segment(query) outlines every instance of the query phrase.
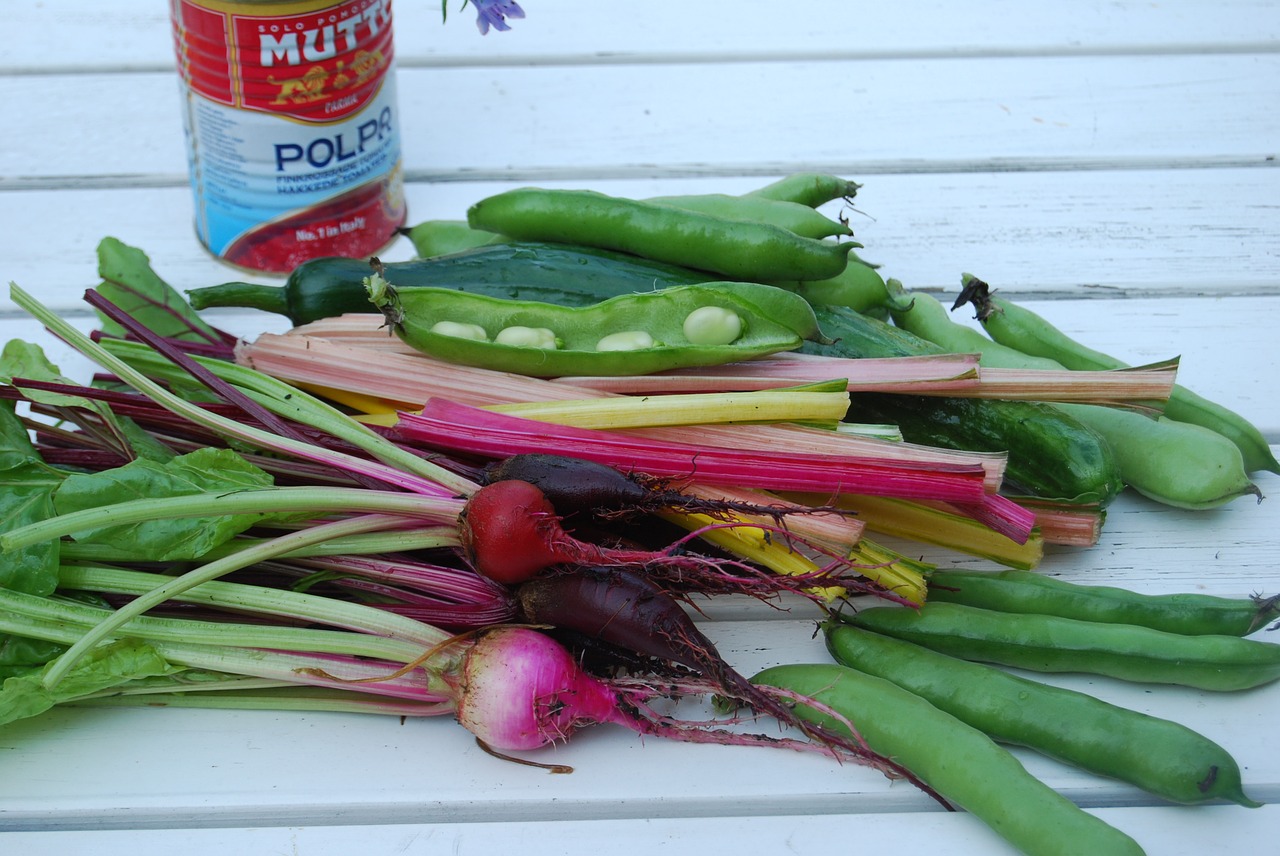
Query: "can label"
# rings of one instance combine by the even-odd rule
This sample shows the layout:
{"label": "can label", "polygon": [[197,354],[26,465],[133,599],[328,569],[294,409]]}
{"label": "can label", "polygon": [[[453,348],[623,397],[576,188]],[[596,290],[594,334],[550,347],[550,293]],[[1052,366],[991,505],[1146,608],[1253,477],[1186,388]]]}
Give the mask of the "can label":
{"label": "can label", "polygon": [[214,254],[233,264],[268,272],[287,272],[306,259],[329,255],[356,257],[372,254],[393,238],[405,219],[395,92],[391,0],[288,0],[272,3],[213,0],[170,0],[184,107],[184,120],[198,236]]}

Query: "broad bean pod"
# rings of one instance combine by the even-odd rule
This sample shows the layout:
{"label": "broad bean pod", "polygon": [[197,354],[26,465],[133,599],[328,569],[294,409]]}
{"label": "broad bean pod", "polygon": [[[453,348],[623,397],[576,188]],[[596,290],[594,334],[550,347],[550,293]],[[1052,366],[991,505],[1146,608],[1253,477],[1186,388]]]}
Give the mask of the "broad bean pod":
{"label": "broad bean pod", "polygon": [[[779,226],[806,237],[818,238],[853,234],[847,225],[824,216],[803,203],[750,194],[743,196],[710,194],[689,196],[656,197],[646,200],[737,219],[742,219]],[[886,315],[890,299],[885,282],[874,265],[868,263],[851,251],[845,269],[835,276],[827,279],[769,283],[797,292],[811,303],[846,307],[859,312]],[[843,181],[834,177],[807,174],[806,181]]]}
{"label": "broad bean pod", "polygon": [[[956,307],[967,301],[973,303],[977,317],[993,340],[1033,356],[1049,358],[1072,370],[1103,370],[1124,368],[1127,364],[1105,353],[1089,348],[1066,334],[1037,313],[991,293],[985,282],[966,274]],[[1180,385],[1175,385],[1163,413],[1170,419],[1202,426],[1225,436],[1241,450],[1247,472],[1264,470],[1280,474],[1280,465],[1262,433],[1245,417]]]}
{"label": "broad bean pod", "polygon": [[991,572],[960,570],[936,570],[929,576],[929,599],[934,602],[947,602],[1006,612],[1029,613],[1119,624],[1137,625],[1184,635],[1223,635],[1246,636],[1259,630],[1280,614],[1280,595],[1268,597],[1231,598],[1192,593],[1150,595],[1112,586],[1082,585],[1028,571],[1015,570]]}
{"label": "broad bean pod", "polygon": [[849,722],[875,753],[894,759],[937,793],[970,813],[1028,856],[1118,856],[1145,852],[1135,840],[1079,807],[1030,774],[1017,758],[982,732],[892,682],[837,664],[800,664],[771,667],[752,677],[753,683],[778,688],[801,697],[795,711],[801,718],[842,733],[849,733]]}
{"label": "broad bean pod", "polygon": [[[507,298],[565,302],[572,293],[581,295],[574,304],[593,303],[610,297],[669,286],[704,282],[712,277],[707,274],[609,251],[542,242],[511,242],[477,245],[451,254],[380,265],[386,276],[402,287],[434,286]],[[296,325],[342,314],[378,311],[369,301],[363,281],[370,271],[368,260],[340,257],[320,257],[299,264],[281,287],[236,281],[189,290],[190,304],[197,309],[225,306],[242,306],[283,314]]]}
{"label": "broad bean pod", "polygon": [[1143,495],[1167,505],[1194,510],[1213,509],[1245,495],[1262,499],[1261,491],[1246,473],[1239,449],[1222,435],[1201,426],[1161,417],[1153,419],[1132,411],[1094,405],[1062,404],[1062,408],[1105,437],[1112,448],[1125,483]]}
{"label": "broad bean pod", "polygon": [[[642,374],[680,367],[714,365],[797,348],[806,336],[821,336],[811,309],[803,299],[784,290],[753,283],[706,283],[617,296],[592,305],[572,307],[534,301],[510,300],[440,288],[397,288],[377,274],[365,280],[371,302],[383,311],[393,332],[412,348],[446,361],[540,377]],[[735,318],[737,335],[721,339],[698,337],[686,323],[692,314],[711,306]],[[556,347],[538,347],[493,341],[500,331],[517,327],[550,332]],[[441,333],[441,324],[476,325],[482,335],[471,338]]]}
{"label": "broad bean pod", "polygon": [[1104,675],[1131,682],[1171,684],[1222,692],[1248,689],[1280,679],[1280,645],[1225,635],[1190,636],[1141,627],[1034,614],[1008,613],[951,603],[930,601],[917,609],[898,607],[870,607],[844,619],[856,626],[915,643],[958,658],[998,664],[1040,672],[1074,672]]}
{"label": "broad bean pod", "polygon": [[[1124,488],[1110,446],[1095,432],[1061,410],[1042,402],[863,393],[853,395],[851,412],[862,420],[897,424],[908,442],[972,451],[1006,453],[1008,462],[1004,485],[1007,489],[1058,502],[1096,504],[1104,507]],[[817,304],[814,310],[823,328],[836,342],[825,346],[806,342],[803,352],[850,358],[906,356],[943,353],[946,349],[891,324],[840,307]]]}
{"label": "broad bean pod", "polygon": [[1245,795],[1237,762],[1226,749],[1193,730],[1178,723],[1107,703],[1090,695],[1020,677],[991,666],[961,660],[912,643],[864,630],[835,620],[823,626],[827,645],[836,662],[890,681],[919,696],[1001,743],[1027,747],[1084,770],[1124,781],[1169,800],[1187,805],[1222,799],[1251,807],[1261,805]]}
{"label": "broad bean pod", "polygon": [[852,200],[862,185],[832,174],[809,172],[791,174],[750,192],[745,195],[792,202],[815,208],[825,203],[839,199]]}
{"label": "broad bean pod", "polygon": [[414,247],[416,255],[420,258],[432,258],[459,252],[491,244],[506,242],[505,236],[482,230],[474,229],[464,220],[433,219],[424,221],[399,230],[400,234],[408,238]]}
{"label": "broad bean pod", "polygon": [[793,286],[785,285],[798,293],[812,304],[843,307],[862,313],[887,316],[886,308],[889,298],[885,282],[876,267],[851,254],[844,271],[832,278],[799,282]]}
{"label": "broad bean pod", "polygon": [[805,237],[817,239],[840,236],[847,237],[854,234],[847,224],[827,217],[813,208],[799,203],[756,196],[737,196],[726,194],[702,194],[645,198],[645,202],[732,219],[772,225]]}
{"label": "broad bean pod", "polygon": [[477,202],[468,210],[468,223],[474,228],[496,232],[521,240],[544,240],[610,249],[696,269],[713,271],[727,278],[757,282],[826,279],[842,272],[855,243],[818,240],[801,236],[776,226],[732,219],[584,190],[555,190],[530,187],[504,192]]}
{"label": "broad bean pod", "polygon": [[[1136,412],[1113,407],[1064,403],[1057,406],[1103,436],[1112,450],[1125,483],[1143,495],[1169,505],[1192,509],[1205,509],[1219,506],[1244,495],[1260,496],[1260,491],[1245,471],[1242,455],[1236,445],[1212,430],[1162,417],[1155,419]],[[898,299],[891,313],[897,325],[952,352],[981,354],[980,364],[994,367],[1064,369],[1061,363],[1028,355],[995,342],[975,329],[953,321],[937,298],[921,293],[912,293],[909,301]]]}

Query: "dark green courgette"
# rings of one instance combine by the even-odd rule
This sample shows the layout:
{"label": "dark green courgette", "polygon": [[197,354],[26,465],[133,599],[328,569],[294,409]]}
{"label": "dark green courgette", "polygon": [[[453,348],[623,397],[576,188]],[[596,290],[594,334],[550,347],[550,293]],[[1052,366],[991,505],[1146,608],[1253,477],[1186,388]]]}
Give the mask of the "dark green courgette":
{"label": "dark green courgette", "polygon": [[[384,264],[384,276],[397,287],[439,286],[496,297],[565,303],[580,293],[589,304],[624,294],[709,281],[710,275],[618,253],[549,243],[513,242],[486,245],[445,256]],[[368,260],[326,256],[299,264],[282,287],[236,282],[188,290],[189,303],[197,310],[215,307],[247,307],[285,315],[296,325],[351,312],[372,313],[379,311],[369,302],[362,280],[372,272]]]}
{"label": "dark green courgette", "polygon": [[[853,394],[849,417],[859,421],[897,424],[908,442],[967,451],[1007,452],[1008,460],[1005,480],[1006,492],[1062,502],[1108,504],[1123,488],[1110,447],[1098,434],[1055,406],[1033,402],[873,393]],[[805,344],[803,352],[845,357],[887,357],[945,353],[941,348],[887,323],[839,307],[814,306],[821,327],[827,335],[838,340],[834,345]]]}

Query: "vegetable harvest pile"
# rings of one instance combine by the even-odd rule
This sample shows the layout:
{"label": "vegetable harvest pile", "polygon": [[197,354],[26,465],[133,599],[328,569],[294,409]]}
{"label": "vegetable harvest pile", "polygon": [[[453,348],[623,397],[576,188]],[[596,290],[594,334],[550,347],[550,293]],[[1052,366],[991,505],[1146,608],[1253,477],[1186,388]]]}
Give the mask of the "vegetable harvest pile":
{"label": "vegetable harvest pile", "polygon": [[[1176,361],[1134,368],[1087,348],[967,274],[953,309],[972,303],[983,328],[956,321],[934,296],[912,292],[858,257],[847,222],[821,212],[854,196],[858,185],[835,176],[802,174],[745,194],[622,200],[593,192],[522,188],[477,201],[464,221],[428,221],[406,231],[420,258],[407,262],[323,258],[302,264],[282,287],[238,282],[176,290],[156,275],[142,251],[108,237],[99,246],[100,286],[85,295],[101,326],[86,337],[15,284],[13,301],[102,370],[89,382],[67,379],[34,342],[9,341],[0,355],[0,678],[0,725],[65,705],[161,704],[452,716],[492,753],[531,752],[601,722],[676,740],[817,752],[908,779],[948,807],[968,810],[1025,853],[1142,853],[1140,844],[1034,779],[1003,744],[1019,745],[1180,804],[1226,801],[1252,807],[1236,758],[1191,728],[1008,672],[1089,672],[1139,682],[1239,693],[1280,678],[1280,646],[1251,637],[1280,618],[1278,597],[1157,596],[1057,581],[1037,571],[1046,544],[1088,548],[1100,539],[1108,506],[1125,488],[1184,510],[1262,498],[1250,474],[1280,469],[1265,440],[1244,418],[1175,384]],[[693,618],[707,598],[753,597],[814,618],[833,658],[743,675],[724,659]],[[286,314],[290,331],[238,341],[209,322],[226,305]],[[880,536],[976,555],[999,569],[946,572],[890,548]],[[715,715],[693,722],[670,712],[681,699],[713,699]]]}

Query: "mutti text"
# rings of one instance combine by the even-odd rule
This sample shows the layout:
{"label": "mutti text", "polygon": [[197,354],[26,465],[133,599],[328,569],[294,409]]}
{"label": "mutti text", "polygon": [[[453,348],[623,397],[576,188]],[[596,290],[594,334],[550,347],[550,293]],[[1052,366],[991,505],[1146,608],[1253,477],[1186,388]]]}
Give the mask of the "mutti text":
{"label": "mutti text", "polygon": [[279,65],[292,66],[329,59],[339,54],[355,51],[363,38],[371,38],[391,27],[391,9],[389,0],[377,0],[361,8],[348,8],[339,13],[317,15],[312,21],[300,18],[288,23],[259,25],[260,65],[265,68]]}
{"label": "mutti text", "polygon": [[275,143],[275,159],[277,172],[286,172],[292,167],[320,169],[341,164],[359,156],[371,147],[392,136],[392,109],[386,106],[378,116],[361,123],[355,127],[353,135],[347,129],[330,136],[319,137],[306,144],[294,143]]}

